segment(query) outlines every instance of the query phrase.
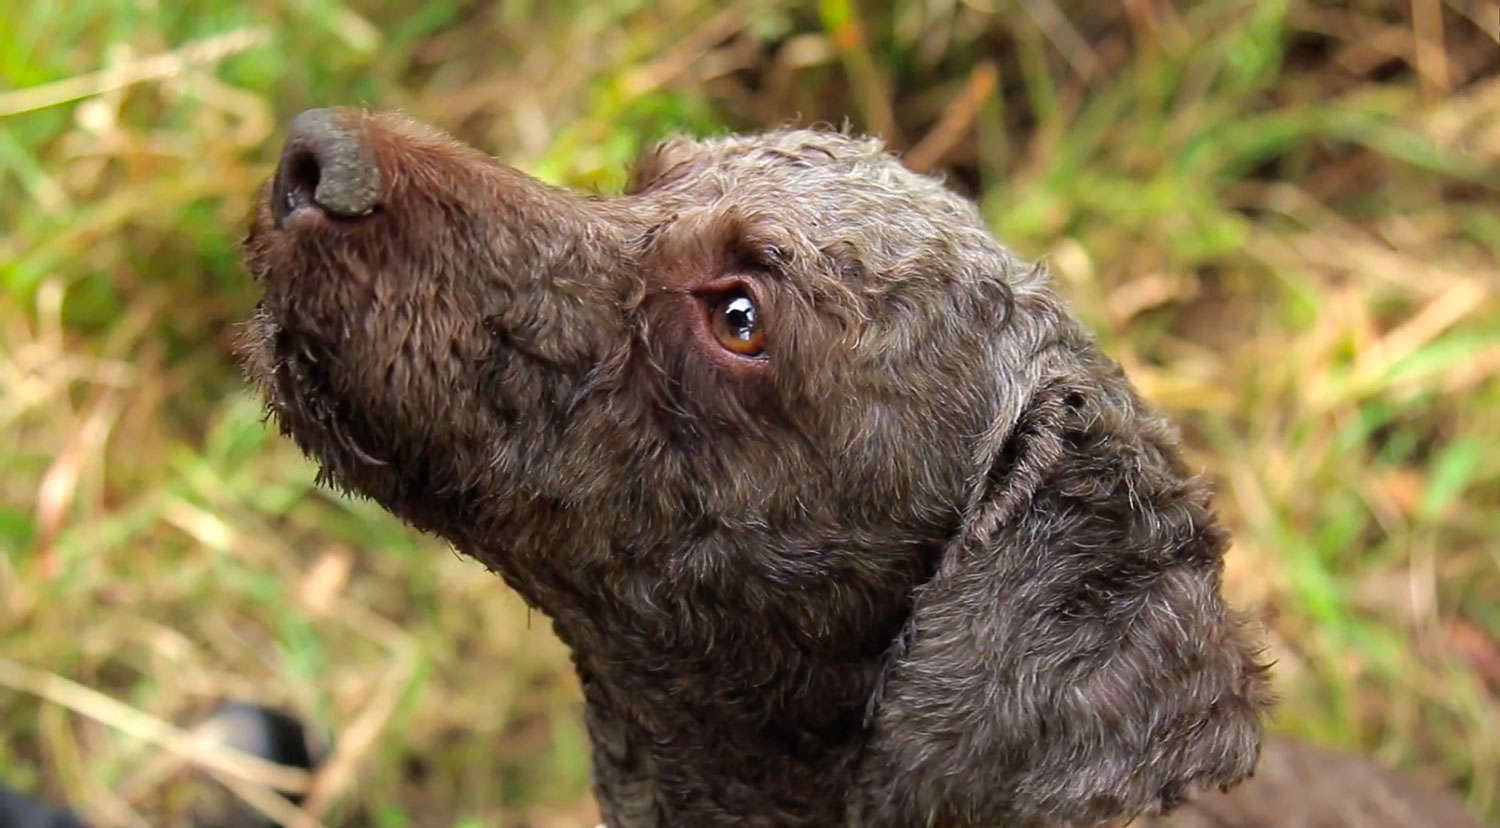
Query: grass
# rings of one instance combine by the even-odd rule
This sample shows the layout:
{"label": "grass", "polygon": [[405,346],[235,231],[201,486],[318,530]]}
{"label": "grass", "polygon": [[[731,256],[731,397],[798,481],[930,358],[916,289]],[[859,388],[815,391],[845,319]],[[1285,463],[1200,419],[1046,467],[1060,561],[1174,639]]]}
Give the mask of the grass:
{"label": "grass", "polygon": [[875,130],[976,197],[1002,239],[1048,264],[1110,351],[1185,428],[1192,459],[1219,484],[1221,509],[1236,533],[1226,588],[1266,619],[1282,697],[1276,728],[1370,753],[1462,793],[1474,810],[1500,825],[1500,204],[1500,7],[1495,2],[1238,0],[1114,4],[937,2],[764,2],[725,8],[699,1],[581,3],[362,2],[84,0],[6,5],[1,16],[0,86],[0,469],[0,781],[77,804],[97,826],[183,825],[208,788],[184,769],[175,729],[228,695],[283,705],[307,717],[334,750],[329,769],[312,783],[326,824],[565,826],[588,825],[587,750],[566,655],[537,616],[484,571],[363,504],[315,490],[310,466],[266,427],[234,369],[228,342],[255,299],[235,254],[249,195],[275,158],[278,130],[300,108],[332,102],[401,107],[549,180],[611,191],[641,144],[661,135],[825,120]]}

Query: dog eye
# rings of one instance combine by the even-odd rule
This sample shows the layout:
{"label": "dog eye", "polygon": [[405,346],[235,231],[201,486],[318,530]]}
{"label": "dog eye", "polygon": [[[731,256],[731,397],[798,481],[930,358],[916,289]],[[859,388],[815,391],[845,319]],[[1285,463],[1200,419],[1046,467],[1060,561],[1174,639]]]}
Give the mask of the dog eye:
{"label": "dog eye", "polygon": [[710,307],[712,329],[717,340],[725,349],[744,356],[759,356],[763,350],[763,333],[755,303],[745,291],[734,291],[724,295]]}

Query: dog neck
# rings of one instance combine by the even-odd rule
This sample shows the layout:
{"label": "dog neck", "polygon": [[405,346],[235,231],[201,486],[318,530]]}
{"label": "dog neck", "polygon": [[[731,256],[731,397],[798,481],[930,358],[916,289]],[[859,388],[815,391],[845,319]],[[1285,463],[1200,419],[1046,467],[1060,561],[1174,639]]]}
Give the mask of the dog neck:
{"label": "dog neck", "polygon": [[[786,827],[840,825],[865,732],[865,716],[886,652],[909,612],[908,596],[919,573],[892,567],[882,571],[889,584],[846,582],[847,600],[864,608],[847,616],[823,596],[802,596],[795,606],[764,603],[758,613],[715,592],[692,595],[661,590],[659,573],[572,572],[566,583],[538,580],[536,570],[508,581],[551,617],[559,637],[570,647],[585,699],[597,800],[610,828],[736,824]],[[821,630],[797,616],[811,604],[828,617]],[[655,585],[657,599],[645,600]]]}
{"label": "dog neck", "polygon": [[940,526],[918,531],[894,532],[826,549],[810,542],[792,549],[762,549],[691,566],[679,547],[640,551],[595,537],[587,543],[536,543],[498,548],[483,539],[524,537],[518,532],[487,532],[459,548],[493,568],[531,604],[550,616],[560,639],[569,646],[584,694],[598,801],[611,827],[717,825],[840,826],[865,732],[867,710],[886,656],[910,613],[912,594],[930,573],[951,528]]}
{"label": "dog neck", "polygon": [[864,714],[881,665],[878,653],[843,660],[797,654],[770,636],[755,652],[725,652],[694,656],[637,651],[630,647],[575,647],[573,653],[586,701],[586,718],[593,749],[595,787],[601,810],[611,828],[720,825],[830,826],[843,824],[843,792],[850,789],[860,746],[865,741]]}

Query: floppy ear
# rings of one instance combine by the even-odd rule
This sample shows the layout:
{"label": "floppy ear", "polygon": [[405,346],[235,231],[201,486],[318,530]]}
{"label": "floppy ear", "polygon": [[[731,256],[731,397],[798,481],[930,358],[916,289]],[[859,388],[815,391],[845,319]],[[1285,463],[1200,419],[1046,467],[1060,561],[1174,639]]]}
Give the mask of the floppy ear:
{"label": "floppy ear", "polygon": [[998,428],[988,455],[989,470],[929,582],[917,594],[908,624],[893,649],[871,708],[871,734],[850,808],[852,824],[863,827],[1098,826],[1173,807],[1199,784],[1228,786],[1250,774],[1260,749],[1260,715],[1270,702],[1264,669],[1239,617],[1222,603],[1220,585],[1226,534],[1214,520],[1205,483],[1185,472],[1171,427],[1137,398],[1118,366],[1082,338],[1054,347],[1032,365],[1035,384],[1013,425]]}

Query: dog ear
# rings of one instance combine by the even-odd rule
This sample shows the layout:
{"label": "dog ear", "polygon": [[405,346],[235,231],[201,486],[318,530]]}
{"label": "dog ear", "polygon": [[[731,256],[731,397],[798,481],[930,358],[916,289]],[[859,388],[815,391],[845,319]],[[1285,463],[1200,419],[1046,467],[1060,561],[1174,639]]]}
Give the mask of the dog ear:
{"label": "dog ear", "polygon": [[1264,668],[1240,618],[1225,606],[1219,593],[1226,534],[1214,520],[1205,483],[1185,472],[1170,425],[1138,399],[1120,369],[1080,335],[1074,344],[1056,346],[1034,364],[1035,389],[1010,428],[999,427],[987,454],[989,471],[964,514],[963,526],[915,597],[910,620],[892,650],[871,706],[870,736],[849,810],[856,826],[1097,826],[1171,808],[1199,785],[1229,786],[1250,774],[1259,753],[1261,712],[1271,703]]}

